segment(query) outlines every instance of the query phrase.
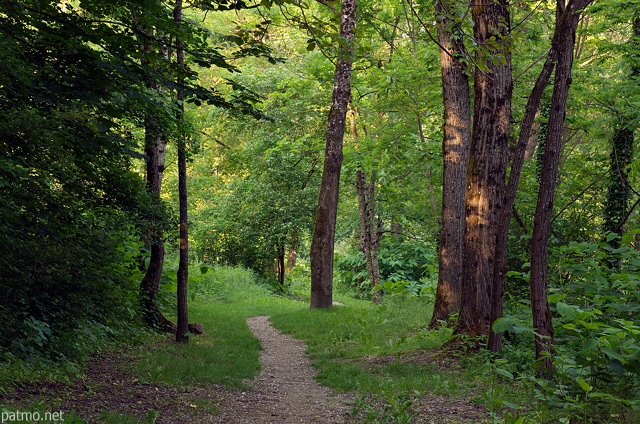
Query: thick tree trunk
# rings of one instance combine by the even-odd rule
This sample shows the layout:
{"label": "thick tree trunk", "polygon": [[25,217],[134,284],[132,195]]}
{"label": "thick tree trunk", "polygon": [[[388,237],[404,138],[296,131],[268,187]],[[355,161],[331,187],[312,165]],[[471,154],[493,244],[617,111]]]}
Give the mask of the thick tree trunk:
{"label": "thick tree trunk", "polygon": [[343,156],[342,149],[347,109],[351,94],[351,88],[350,84],[352,67],[353,44],[355,28],[357,0],[342,0],[342,17],[340,31],[340,35],[344,43],[340,48],[335,71],[332,104],[328,118],[325,158],[316,218],[310,253],[311,275],[311,291],[310,308],[327,308],[332,306],[332,290],[334,243],[339,187],[341,167]]}
{"label": "thick tree trunk", "polygon": [[557,21],[552,48],[556,53],[557,61],[545,149],[540,179],[540,184],[534,220],[531,253],[531,261],[530,294],[534,328],[538,334],[535,338],[535,347],[536,359],[547,369],[552,369],[553,337],[554,333],[552,319],[547,298],[547,256],[552,214],[565,117],[566,107],[571,79],[571,73],[576,32],[581,10],[589,4],[592,0],[571,0],[565,7],[564,0],[558,0],[558,10],[564,11]]}
{"label": "thick tree trunk", "polygon": [[[162,230],[158,229],[155,233],[151,232],[145,238],[151,249],[148,268],[140,284],[141,303],[143,319],[148,326],[159,332],[171,332],[175,331],[175,325],[166,319],[158,308],[157,303],[157,296],[163,268],[164,258],[164,248]],[[145,124],[145,153],[148,158],[146,172],[147,188],[154,197],[160,207],[160,195],[162,178],[164,167],[166,142],[160,128],[152,116],[147,116]]]}
{"label": "thick tree trunk", "polygon": [[[504,197],[511,111],[512,82],[510,53],[507,45],[509,41],[509,8],[507,0],[488,1],[484,0],[474,0],[472,7],[475,39],[482,49],[475,59],[485,64],[475,70],[473,128],[466,196],[466,222],[463,249],[462,303],[456,333],[473,336],[483,336],[488,334],[496,235],[498,218]],[[497,61],[488,59],[488,55],[501,58]]]}
{"label": "thick tree trunk", "polygon": [[[504,296],[507,267],[507,245],[510,222],[521,172],[538,108],[543,94],[554,68],[555,62],[555,51],[550,50],[546,61],[536,81],[528,100],[520,130],[519,138],[514,153],[504,200],[498,220],[495,250],[495,259],[493,271],[493,281],[490,316],[490,324],[498,319],[503,317],[504,311]],[[489,334],[488,348],[494,352],[500,352],[502,348],[502,333],[495,333],[491,330]]]}
{"label": "thick tree trunk", "polygon": [[[140,284],[140,295],[143,321],[150,327],[159,332],[166,332],[171,333],[175,331],[175,324],[166,319],[157,306],[157,298],[164,262],[164,244],[162,228],[153,229],[151,224],[152,229],[145,235],[144,240],[150,247],[150,254],[148,268]],[[148,191],[152,194],[160,210],[161,206],[160,194],[165,163],[166,141],[163,129],[158,122],[157,117],[149,111],[145,117],[145,153],[147,157],[146,170],[146,184]],[[148,89],[156,91],[159,96],[163,96],[163,89],[153,80],[147,84]],[[148,44],[145,48],[145,53],[152,53],[154,47]],[[169,60],[167,49],[163,48],[165,59]],[[142,60],[146,65],[150,65],[148,60]],[[154,220],[154,216],[149,219]]]}
{"label": "thick tree trunk", "polygon": [[168,320],[159,309],[157,303],[157,296],[159,289],[159,285],[162,275],[164,256],[164,246],[161,239],[151,244],[151,249],[148,268],[141,282],[141,299],[143,318],[145,322],[148,326],[156,331],[163,333],[173,333],[176,329],[176,324]]}
{"label": "thick tree trunk", "polygon": [[455,30],[448,11],[452,1],[442,0],[435,3],[435,11],[440,48],[440,60],[442,79],[444,111],[443,141],[442,145],[443,161],[443,185],[441,230],[439,252],[439,272],[434,309],[430,325],[431,328],[449,320],[451,316],[459,312],[461,300],[462,274],[462,252],[464,229],[465,199],[465,189],[471,139],[471,106],[468,77],[460,60],[464,54],[462,39]]}
{"label": "thick tree trunk", "polygon": [[[358,197],[360,229],[360,247],[365,256],[366,266],[371,288],[373,288],[380,284],[380,276],[378,256],[379,238],[377,220],[375,214],[375,187],[373,177],[370,182],[367,182],[365,174],[361,169],[356,172],[356,186]],[[379,303],[381,298],[381,290],[375,290],[372,295],[372,299],[374,303]]]}
{"label": "thick tree trunk", "polygon": [[[176,342],[185,343],[189,341],[187,294],[189,249],[188,242],[188,211],[186,159],[186,142],[185,137],[178,141],[178,180],[179,202],[179,265],[177,273],[177,319]],[[182,22],[182,0],[177,0],[174,9],[174,18],[176,22]],[[184,65],[184,52],[178,39],[176,53],[178,65]],[[178,92],[178,99],[181,111],[180,121],[184,119],[183,95]]]}

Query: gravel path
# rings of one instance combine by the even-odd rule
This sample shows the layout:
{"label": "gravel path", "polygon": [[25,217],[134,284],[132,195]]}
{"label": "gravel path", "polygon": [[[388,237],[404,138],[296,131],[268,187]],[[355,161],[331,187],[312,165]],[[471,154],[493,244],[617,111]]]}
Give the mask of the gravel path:
{"label": "gravel path", "polygon": [[222,406],[222,413],[214,417],[212,423],[242,424],[299,423],[311,424],[332,423],[344,423],[344,415],[348,410],[348,397],[341,395],[332,395],[331,390],[317,384],[314,378],[315,372],[306,356],[304,343],[280,332],[271,326],[266,315],[247,319],[250,329],[261,342],[263,347],[261,358],[262,370],[257,378],[249,383],[253,389],[245,392],[231,392]]}

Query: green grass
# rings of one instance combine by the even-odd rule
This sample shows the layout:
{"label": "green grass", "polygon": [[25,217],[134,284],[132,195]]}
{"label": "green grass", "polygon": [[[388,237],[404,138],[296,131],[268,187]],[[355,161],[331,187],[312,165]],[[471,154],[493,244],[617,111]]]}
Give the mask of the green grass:
{"label": "green grass", "polygon": [[329,310],[311,310],[307,308],[286,312],[275,312],[272,316],[273,325],[307,342],[309,356],[314,359],[319,370],[318,380],[335,390],[382,394],[403,391],[428,391],[434,393],[466,395],[477,386],[467,372],[451,370],[442,372],[429,362],[429,357],[450,336],[450,330],[429,331],[426,327],[431,313],[430,305],[415,297],[387,298],[381,306],[352,299],[344,306],[335,307]]}
{"label": "green grass", "polygon": [[[190,321],[202,323],[205,329],[205,335],[192,337],[191,342],[185,345],[166,344],[143,353],[137,367],[140,378],[150,382],[183,385],[217,383],[232,388],[245,388],[243,380],[255,377],[259,371],[259,343],[252,335],[246,323],[246,317],[269,314],[274,326],[304,341],[307,345],[309,354],[319,371],[318,381],[336,390],[382,393],[400,390],[438,390],[442,386],[459,391],[470,383],[455,383],[470,380],[459,372],[445,379],[429,365],[402,362],[402,357],[408,354],[415,354],[439,347],[450,335],[450,330],[428,331],[426,327],[431,313],[430,305],[421,299],[413,297],[388,298],[381,305],[342,296],[336,298],[346,305],[324,310],[310,310],[307,301],[273,295],[266,287],[255,284],[250,272],[231,268],[216,268],[198,277],[196,299],[190,303]],[[380,363],[366,360],[381,357]]]}
{"label": "green grass", "polygon": [[260,344],[251,334],[244,321],[244,317],[240,316],[227,306],[218,308],[209,305],[196,303],[192,308],[192,320],[203,323],[206,333],[202,336],[193,336],[188,344],[180,345],[169,342],[156,349],[149,350],[141,354],[136,368],[140,378],[152,383],[165,383],[178,386],[200,384],[217,383],[236,388],[243,388],[242,379],[253,377],[257,373]]}
{"label": "green grass", "polygon": [[[140,378],[149,382],[184,386],[217,383],[232,388],[246,388],[243,380],[255,377],[259,371],[260,344],[252,335],[246,323],[246,318],[259,315],[269,315],[274,326],[306,343],[308,353],[317,369],[319,382],[337,391],[359,393],[363,396],[375,395],[392,401],[403,394],[424,393],[460,398],[472,398],[485,383],[474,376],[479,367],[470,367],[464,370],[434,365],[430,357],[450,336],[451,330],[427,330],[432,307],[423,299],[409,296],[388,297],[379,305],[341,295],[335,299],[345,304],[326,310],[310,310],[306,299],[298,286],[295,291],[296,298],[275,295],[265,286],[255,284],[253,276],[250,272],[231,268],[216,268],[198,276],[194,299],[190,303],[190,321],[202,323],[205,329],[205,335],[192,337],[189,344],[179,345],[169,342],[141,353],[137,368]],[[435,364],[442,364],[442,358],[435,358]]]}
{"label": "green grass", "polygon": [[[261,315],[269,315],[274,326],[306,343],[307,351],[317,369],[319,382],[337,391],[354,393],[357,399],[354,407],[359,417],[375,421],[382,417],[395,417],[393,422],[411,422],[411,403],[422,393],[428,394],[428,398],[464,399],[498,412],[496,417],[502,416],[504,402],[519,406],[521,421],[516,418],[508,422],[557,422],[556,413],[541,401],[535,401],[530,382],[507,381],[495,371],[504,361],[494,364],[487,353],[471,352],[452,359],[453,352],[444,353],[438,349],[451,335],[451,329],[427,330],[432,306],[425,299],[409,296],[386,297],[380,306],[342,295],[335,298],[345,304],[326,310],[310,310],[299,283],[295,290],[296,298],[274,294],[267,286],[256,284],[253,272],[234,268],[216,267],[195,276],[190,304],[190,322],[203,323],[205,335],[193,336],[188,344],[176,344],[169,338],[153,338],[133,351],[136,360],[135,371],[141,381],[183,387],[221,384],[229,388],[246,389],[245,380],[253,378],[259,373],[260,342],[251,334],[245,318]],[[105,412],[103,422],[144,422],[131,417]],[[59,379],[58,372],[52,367],[51,376]]]}
{"label": "green grass", "polygon": [[255,284],[253,274],[249,271],[235,268],[217,267],[199,276],[195,299],[190,302],[189,321],[204,324],[205,335],[192,336],[188,344],[178,345],[170,342],[161,344],[157,348],[140,351],[136,370],[141,379],[153,383],[163,383],[178,386],[203,385],[213,383],[225,385],[226,387],[243,389],[247,387],[243,380],[255,377],[260,369],[259,356],[261,347],[259,342],[251,333],[246,323],[247,317],[269,314],[279,310],[292,310],[306,308],[301,302],[289,300],[272,294],[266,287]]}

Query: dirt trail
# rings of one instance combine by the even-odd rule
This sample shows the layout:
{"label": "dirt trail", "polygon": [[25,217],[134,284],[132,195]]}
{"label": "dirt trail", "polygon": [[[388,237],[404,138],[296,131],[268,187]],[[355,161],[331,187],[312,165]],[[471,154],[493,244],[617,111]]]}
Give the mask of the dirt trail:
{"label": "dirt trail", "polygon": [[314,379],[315,372],[305,356],[305,347],[304,343],[280,332],[271,326],[266,315],[247,319],[250,329],[261,342],[264,349],[261,354],[262,371],[255,380],[248,382],[253,389],[245,392],[230,392],[222,406],[222,413],[212,418],[211,423],[247,424],[292,423],[318,424],[323,423],[343,423],[347,407],[348,397],[341,395],[332,395],[331,390],[316,383]]}

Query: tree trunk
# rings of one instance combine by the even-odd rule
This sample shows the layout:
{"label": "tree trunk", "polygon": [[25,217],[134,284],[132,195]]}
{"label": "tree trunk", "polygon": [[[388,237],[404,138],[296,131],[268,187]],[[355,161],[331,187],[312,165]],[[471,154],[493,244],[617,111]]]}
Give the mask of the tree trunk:
{"label": "tree trunk", "polygon": [[[635,119],[621,114],[616,118],[615,128],[611,143],[609,182],[604,214],[604,229],[606,233],[614,233],[621,237],[623,233],[623,227],[628,217],[629,201],[632,191],[629,181],[629,168],[633,161],[634,151],[634,140]],[[637,79],[640,75],[640,66],[636,63],[638,55],[636,52],[639,47],[640,29],[640,17],[635,17],[633,25],[634,33],[631,43],[634,52],[630,55],[634,60],[631,66],[631,77]],[[608,260],[610,268],[618,268],[620,259],[614,255]],[[607,239],[609,244],[614,250],[620,247],[620,238]]]}
{"label": "tree trunk", "polygon": [[141,299],[143,318],[145,322],[148,326],[156,331],[163,333],[173,333],[176,329],[176,325],[165,317],[159,309],[157,305],[157,296],[163,268],[164,252],[164,246],[161,238],[150,245],[151,249],[148,268],[141,282]]}
{"label": "tree trunk", "polygon": [[439,272],[434,309],[430,325],[431,328],[449,320],[451,316],[459,312],[460,307],[462,268],[462,250],[464,230],[465,198],[465,190],[471,135],[471,106],[468,77],[460,60],[464,54],[464,46],[461,38],[454,29],[452,20],[449,13],[450,0],[436,1],[435,10],[440,48],[440,60],[443,92],[444,116],[442,151],[443,155],[443,177],[442,216],[439,255]]}
{"label": "tree trunk", "polygon": [[[187,303],[188,263],[189,256],[188,243],[188,206],[187,199],[186,144],[185,135],[178,142],[178,179],[179,201],[179,265],[177,273],[177,322],[176,341],[182,343],[188,342],[188,308]],[[177,0],[175,4],[174,13],[174,20],[179,23],[182,22],[182,0]],[[176,40],[176,49],[177,63],[184,66],[184,53],[180,41]],[[183,95],[178,92],[178,100],[181,111],[180,120],[184,121],[184,114]]]}
{"label": "tree trunk", "polygon": [[278,282],[284,287],[285,279],[285,271],[286,267],[285,260],[286,249],[283,245],[279,250],[277,257],[277,264],[276,268],[277,278]]}
{"label": "tree trunk", "polygon": [[[620,247],[620,239],[627,216],[628,205],[631,194],[631,187],[629,183],[629,168],[633,159],[634,132],[628,119],[618,118],[611,143],[609,178],[604,214],[604,230],[607,235],[611,233],[617,234],[618,238],[607,238],[607,242],[614,251]],[[619,268],[620,258],[613,252],[607,260],[607,266],[613,269]]]}
{"label": "tree trunk", "polygon": [[294,247],[290,247],[288,251],[287,258],[286,270],[288,271],[293,269],[296,265],[297,257],[297,252],[295,248]]}
{"label": "tree trunk", "polygon": [[[366,182],[366,176],[362,170],[356,171],[356,186],[358,197],[360,229],[360,247],[365,256],[366,266],[371,288],[372,289],[381,283],[380,276],[378,256],[379,239],[377,221],[375,214],[375,187],[373,177],[370,182]],[[376,290],[372,292],[372,301],[379,304],[381,297],[381,290]]]}
{"label": "tree trunk", "polygon": [[[493,271],[493,283],[490,316],[491,324],[504,315],[504,296],[507,268],[507,246],[510,223],[518,185],[522,168],[528,147],[532,130],[541,100],[555,65],[555,50],[550,50],[545,63],[536,81],[528,100],[520,130],[519,138],[514,153],[503,205],[501,209],[498,221],[495,250],[495,259]],[[491,330],[489,334],[488,348],[494,352],[500,352],[502,348],[502,333],[495,333]]]}
{"label": "tree trunk", "polygon": [[[157,296],[163,268],[164,256],[164,245],[162,229],[158,228],[150,231],[146,236],[146,242],[150,247],[149,265],[140,285],[140,291],[143,320],[148,326],[159,332],[171,332],[175,331],[175,325],[166,319],[158,308],[157,303]],[[145,121],[145,153],[148,159],[146,169],[146,180],[147,188],[154,197],[160,209],[161,204],[160,195],[165,156],[166,140],[153,116],[148,115]]]}
{"label": "tree trunk", "polygon": [[558,0],[558,8],[562,13],[556,24],[552,47],[556,52],[557,60],[548,129],[540,178],[540,185],[534,220],[531,253],[531,264],[530,293],[533,318],[533,326],[538,335],[535,336],[535,348],[536,358],[546,370],[552,369],[553,337],[553,325],[547,297],[547,256],[552,214],[564,124],[567,100],[571,81],[571,73],[576,32],[581,10],[589,4],[592,0],[572,0],[563,8],[565,0]]}
{"label": "tree trunk", "polygon": [[[165,249],[164,251],[163,229],[153,225],[158,220],[151,215],[151,229],[143,238],[146,244],[150,245],[150,254],[148,267],[140,285],[140,295],[143,320],[149,327],[159,332],[166,332],[171,333],[175,331],[175,324],[166,319],[157,306],[157,296],[163,268]],[[162,207],[160,197],[165,162],[166,142],[165,134],[153,112],[147,112],[144,125],[145,129],[145,153],[147,157],[146,170],[146,186],[156,202],[159,210]],[[163,90],[154,79],[146,85],[150,90],[154,90],[159,96],[163,96]],[[152,45],[145,45],[145,53],[152,53],[154,48]],[[169,60],[166,45],[163,49],[164,57]],[[150,67],[149,60],[143,59],[143,63]]]}
{"label": "tree trunk", "polygon": [[[462,304],[456,334],[479,336],[487,335],[490,324],[490,304],[492,288],[497,223],[504,197],[506,166],[508,151],[512,88],[511,61],[507,44],[509,40],[509,6],[507,0],[488,1],[484,0],[474,0],[472,7],[475,40],[483,48],[475,58],[484,65],[475,69],[473,131],[466,194],[466,223],[463,248]],[[500,60],[488,60],[489,55]]]}
{"label": "tree trunk", "polygon": [[340,35],[344,43],[340,47],[335,71],[332,103],[328,118],[328,127],[326,135],[326,145],[325,158],[314,230],[310,252],[311,276],[311,291],[310,308],[327,308],[332,306],[332,289],[334,242],[341,166],[343,157],[342,149],[347,109],[351,94],[350,82],[352,67],[353,44],[355,28],[357,0],[342,0],[342,17],[340,31]]}

